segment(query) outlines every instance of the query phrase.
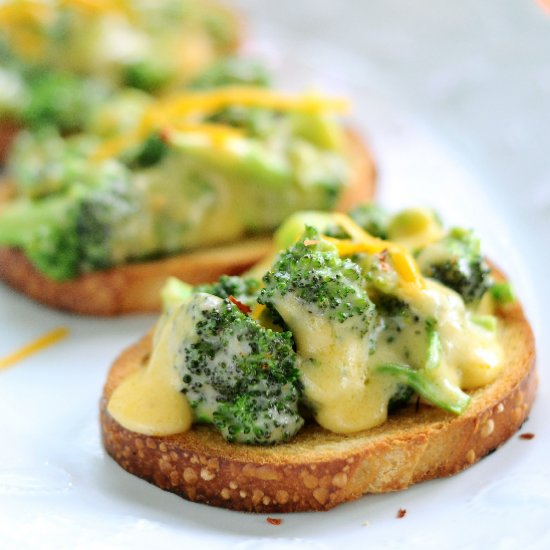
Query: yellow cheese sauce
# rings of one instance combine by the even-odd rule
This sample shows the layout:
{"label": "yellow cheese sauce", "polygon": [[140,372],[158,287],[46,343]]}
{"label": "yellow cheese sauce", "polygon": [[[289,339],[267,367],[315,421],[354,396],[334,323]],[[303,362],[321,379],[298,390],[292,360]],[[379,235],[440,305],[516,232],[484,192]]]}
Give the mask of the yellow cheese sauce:
{"label": "yellow cheese sauce", "polygon": [[368,341],[364,338],[358,338],[346,323],[339,324],[331,322],[313,312],[304,314],[303,305],[290,294],[277,304],[279,313],[284,317],[288,325],[292,327],[299,357],[299,366],[306,399],[313,406],[315,418],[320,425],[329,430],[340,433],[350,433],[380,424],[385,420],[387,413],[387,403],[395,388],[395,383],[385,378],[369,379],[366,364],[368,356]]}
{"label": "yellow cheese sauce", "polygon": [[115,420],[124,427],[132,431],[148,435],[161,436],[170,435],[186,431],[190,428],[192,421],[191,409],[186,397],[181,391],[181,382],[174,367],[173,356],[179,341],[178,336],[186,332],[190,323],[190,318],[186,315],[177,315],[177,310],[167,319],[160,322],[156,332],[153,352],[147,365],[128,377],[115,389],[108,403],[108,411]]}
{"label": "yellow cheese sauce", "polygon": [[487,330],[472,322],[472,314],[468,311],[459,295],[452,290],[434,281],[426,279],[426,288],[420,291],[404,285],[400,292],[402,297],[416,308],[421,314],[434,317],[437,321],[437,328],[439,332],[442,346],[442,354],[441,377],[449,380],[463,389],[470,389],[491,383],[497,376],[502,366],[502,354],[497,331]]}

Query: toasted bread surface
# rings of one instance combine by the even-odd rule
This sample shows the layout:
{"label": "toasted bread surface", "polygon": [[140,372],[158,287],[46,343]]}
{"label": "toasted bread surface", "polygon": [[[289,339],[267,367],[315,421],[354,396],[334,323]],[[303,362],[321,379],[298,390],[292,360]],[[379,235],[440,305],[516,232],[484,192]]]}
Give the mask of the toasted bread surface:
{"label": "toasted bread surface", "polygon": [[[0,248],[0,278],[17,290],[38,301],[53,307],[80,314],[104,316],[111,316],[129,313],[160,311],[160,289],[168,276],[174,276],[192,284],[215,281],[223,274],[240,274],[264,257],[271,250],[271,239],[266,237],[243,239],[239,242],[176,255],[165,259],[129,264],[80,276],[70,281],[60,282],[50,279],[37,270],[21,251],[9,248]],[[373,198],[375,177],[374,164],[368,150],[356,133],[348,132],[348,153],[352,168],[352,177],[340,201],[339,210],[347,210],[354,204]]]}
{"label": "toasted bread surface", "polygon": [[107,451],[125,470],[185,499],[240,511],[273,513],[326,510],[367,493],[381,493],[404,489],[417,482],[452,475],[473,464],[498,447],[515,433],[526,419],[535,396],[537,380],[533,334],[521,308],[519,304],[499,311],[501,336],[505,360],[504,370],[495,382],[470,393],[472,400],[464,415],[456,416],[427,405],[411,405],[390,416],[387,422],[373,429],[348,435],[334,434],[310,422],[290,442],[271,447],[263,447],[229,444],[213,429],[207,426],[195,426],[188,432],[166,437],[152,437],[129,431],[116,422],[107,411],[108,398],[124,378],[143,366],[151,350],[151,336],[147,336],[123,352],[115,362],[108,376],[100,406],[103,443]]}

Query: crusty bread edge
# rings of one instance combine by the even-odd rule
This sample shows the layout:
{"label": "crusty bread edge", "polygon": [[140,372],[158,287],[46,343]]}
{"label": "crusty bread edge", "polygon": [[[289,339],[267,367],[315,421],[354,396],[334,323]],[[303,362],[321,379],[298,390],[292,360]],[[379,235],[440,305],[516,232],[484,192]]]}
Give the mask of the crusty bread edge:
{"label": "crusty bread edge", "polygon": [[186,433],[168,437],[149,437],[126,430],[109,415],[106,408],[110,394],[124,378],[143,364],[150,350],[150,335],[144,338],[123,352],[113,365],[106,382],[100,408],[102,435],[105,449],[125,470],[185,499],[240,511],[271,513],[326,510],[367,493],[380,493],[405,489],[414,483],[455,474],[473,464],[500,446],[519,429],[529,414],[536,392],[535,348],[533,334],[520,306],[516,305],[500,311],[504,352],[509,362],[497,381],[472,393],[472,403],[462,416],[454,416],[429,406],[410,406],[390,417],[385,424],[374,429],[349,436],[339,436],[309,424],[289,443],[270,448],[227,444],[210,427],[198,426]]}
{"label": "crusty bread edge", "polygon": [[[168,276],[174,276],[192,284],[217,280],[223,274],[239,274],[255,264],[271,250],[271,240],[267,237],[256,237],[225,245],[211,247],[158,260],[129,264],[106,270],[89,273],[72,280],[60,282],[50,279],[37,270],[21,251],[9,248],[0,248],[0,278],[13,288],[42,303],[55,308],[86,315],[111,316],[132,313],[154,312],[160,309],[160,289]],[[374,164],[367,148],[356,133],[348,131],[348,147],[352,176],[339,204],[339,209],[346,210],[353,205],[372,198],[374,192],[375,178]]]}

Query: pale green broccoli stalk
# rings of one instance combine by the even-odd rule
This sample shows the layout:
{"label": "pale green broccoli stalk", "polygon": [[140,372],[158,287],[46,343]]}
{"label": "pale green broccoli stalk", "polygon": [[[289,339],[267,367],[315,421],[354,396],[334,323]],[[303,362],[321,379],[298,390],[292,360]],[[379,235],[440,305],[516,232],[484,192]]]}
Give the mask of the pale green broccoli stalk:
{"label": "pale green broccoli stalk", "polygon": [[456,414],[462,414],[470,402],[470,397],[459,388],[449,383],[442,385],[431,379],[423,372],[412,369],[409,365],[394,363],[382,364],[376,368],[376,372],[389,375],[397,379],[403,384],[407,385],[430,403],[444,410]]}
{"label": "pale green broccoli stalk", "polygon": [[[385,363],[376,367],[375,372],[388,375],[399,381],[400,385],[406,385],[427,401],[443,410],[457,414],[463,413],[470,401],[470,397],[457,386],[446,380],[440,381],[434,375],[435,371],[440,367],[442,348],[436,320],[430,317],[425,322],[426,348],[425,363],[414,368],[410,364],[392,363]],[[394,395],[397,402],[393,406],[399,404],[398,395]],[[416,317],[417,323],[420,318]]]}
{"label": "pale green broccoli stalk", "polygon": [[39,69],[30,71],[25,78],[27,94],[20,113],[20,118],[23,124],[29,128],[36,129],[48,126],[54,126],[64,132],[73,132],[87,126],[94,108],[107,99],[108,89],[96,81],[69,73],[50,69],[46,70]]}
{"label": "pale green broccoli stalk", "polygon": [[516,297],[512,285],[508,282],[498,282],[491,285],[490,292],[493,299],[500,306],[512,304],[516,301]]}
{"label": "pale green broccoli stalk", "polygon": [[205,302],[205,293],[195,293],[187,304],[192,316],[196,338],[183,342],[176,367],[183,381],[183,391],[187,397],[193,410],[196,421],[213,424],[225,439],[231,442],[264,445],[282,442],[294,436],[304,423],[298,412],[298,404],[301,392],[292,336],[290,332],[275,332],[265,328],[242,312],[228,299],[223,300],[212,296]]}

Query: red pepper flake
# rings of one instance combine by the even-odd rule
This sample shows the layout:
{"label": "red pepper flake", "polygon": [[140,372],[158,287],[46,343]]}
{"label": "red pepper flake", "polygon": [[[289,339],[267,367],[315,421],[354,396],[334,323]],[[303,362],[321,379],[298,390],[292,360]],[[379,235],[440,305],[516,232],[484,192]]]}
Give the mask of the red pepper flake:
{"label": "red pepper flake", "polygon": [[311,239],[305,239],[303,244],[305,245],[303,246],[311,246],[319,243],[319,240]]}
{"label": "red pepper flake", "polygon": [[248,315],[251,311],[252,311],[250,307],[243,303],[237,300],[234,296],[231,295],[227,298],[234,304],[235,304],[238,309],[243,313]]}
{"label": "red pepper flake", "polygon": [[389,257],[389,253],[388,249],[383,249],[378,255],[380,262],[380,266],[382,270],[383,271],[388,271],[390,270]]}
{"label": "red pepper flake", "polygon": [[162,142],[166,144],[169,144],[171,140],[172,136],[172,129],[168,127],[163,127],[159,132],[159,137]]}
{"label": "red pepper flake", "polygon": [[276,526],[281,525],[281,524],[283,520],[279,518],[277,518],[267,517],[266,521],[270,524]]}
{"label": "red pepper flake", "polygon": [[406,516],[407,510],[402,508],[400,508],[397,513],[397,519],[400,519]]}
{"label": "red pepper flake", "polygon": [[520,439],[529,440],[533,439],[535,436],[535,434],[533,433],[528,432],[526,433],[521,433],[519,437]]}

